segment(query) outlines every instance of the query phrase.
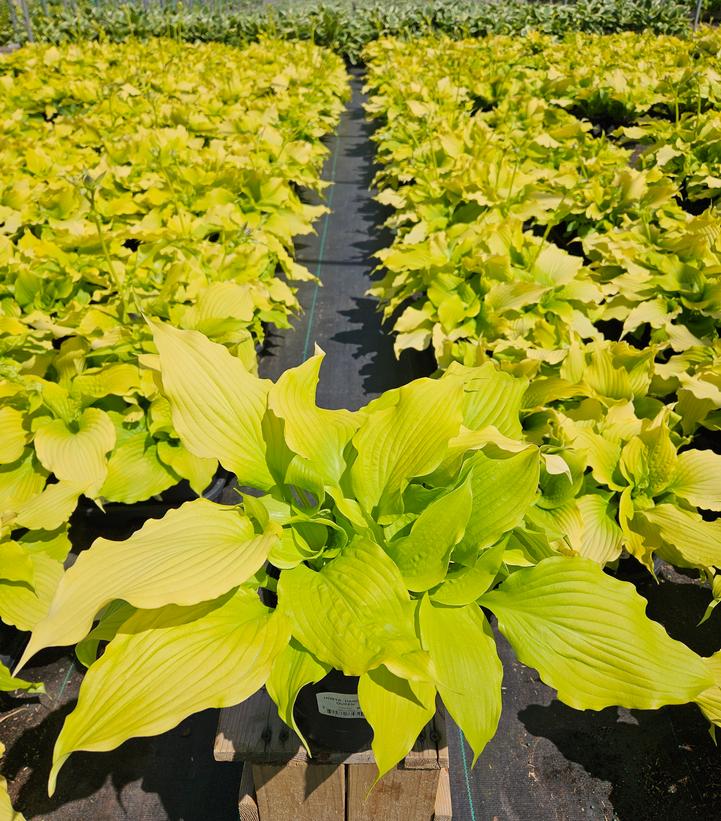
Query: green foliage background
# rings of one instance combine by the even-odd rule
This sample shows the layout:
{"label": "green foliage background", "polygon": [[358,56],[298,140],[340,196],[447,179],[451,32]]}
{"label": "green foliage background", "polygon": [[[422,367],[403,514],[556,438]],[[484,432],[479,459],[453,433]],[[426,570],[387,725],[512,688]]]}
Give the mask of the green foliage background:
{"label": "green foliage background", "polygon": [[[519,33],[534,29],[554,35],[571,30],[605,33],[626,30],[681,34],[689,29],[692,4],[686,0],[581,0],[569,3],[481,0],[398,0],[394,2],[337,0],[281,0],[272,4],[240,0],[236,2],[91,2],[41,2],[27,0],[34,39],[58,42],[83,38],[120,40],[130,36],[172,36],[188,40],[217,41],[238,45],[252,41],[264,34],[291,39],[309,39],[330,47],[357,63],[363,46],[381,36],[411,36],[436,31],[456,37],[477,36],[498,33]],[[0,5],[0,43],[23,42],[27,39],[19,0],[9,0],[15,3],[17,23],[14,27],[7,3]]]}

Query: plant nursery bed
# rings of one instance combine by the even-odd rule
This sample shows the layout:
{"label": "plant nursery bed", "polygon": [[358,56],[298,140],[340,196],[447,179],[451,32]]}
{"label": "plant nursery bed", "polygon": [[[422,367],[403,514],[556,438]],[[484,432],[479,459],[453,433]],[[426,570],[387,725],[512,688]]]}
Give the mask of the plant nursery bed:
{"label": "plant nursery bed", "polygon": [[[30,691],[13,696],[0,694],[0,744],[6,751],[0,768],[8,783],[9,798],[28,821],[76,821],[90,819],[146,821],[236,821],[239,812],[241,821],[351,821],[424,821],[435,816],[436,821],[586,821],[705,821],[718,815],[721,804],[721,756],[708,731],[708,721],[693,702],[714,709],[712,698],[700,699],[708,691],[721,700],[705,677],[708,658],[721,649],[721,608],[707,609],[721,593],[699,582],[698,573],[648,561],[657,576],[638,574],[623,564],[613,579],[601,569],[607,563],[569,554],[556,536],[542,544],[544,527],[558,535],[563,521],[553,519],[561,480],[576,470],[575,454],[555,444],[551,448],[523,438],[520,399],[528,396],[525,384],[520,390],[516,410],[507,415],[517,427],[482,443],[465,464],[478,455],[489,460],[487,493],[473,492],[491,510],[499,476],[519,454],[531,452],[537,474],[531,483],[529,469],[519,470],[512,493],[505,493],[505,505],[522,506],[523,483],[529,485],[528,504],[530,526],[511,525],[471,560],[471,591],[484,573],[490,577],[486,589],[464,601],[454,600],[454,588],[442,574],[432,583],[406,584],[400,570],[404,556],[400,543],[410,538],[423,512],[467,488],[478,460],[454,490],[434,485],[431,470],[408,471],[408,486],[417,496],[398,489],[401,515],[389,503],[387,516],[380,515],[381,506],[343,496],[345,511],[338,512],[336,499],[328,500],[322,518],[305,517],[299,525],[308,529],[332,527],[313,557],[281,568],[279,580],[262,570],[241,577],[245,568],[234,568],[230,586],[220,589],[231,576],[222,577],[225,544],[214,536],[217,519],[232,520],[238,529],[250,527],[252,538],[244,541],[234,529],[226,540],[235,561],[248,544],[266,539],[283,559],[282,542],[269,523],[271,517],[258,496],[250,492],[233,511],[201,501],[197,504],[210,523],[201,535],[204,539],[187,572],[191,541],[185,555],[174,549],[186,544],[185,535],[197,536],[190,515],[181,528],[173,510],[166,535],[152,522],[148,548],[140,538],[127,544],[104,544],[106,552],[118,551],[107,564],[110,569],[127,561],[132,570],[127,587],[102,589],[98,598],[101,603],[87,618],[88,626],[100,612],[99,629],[78,652],[78,658],[92,656],[91,672],[86,678],[80,701],[76,706],[84,671],[70,649],[53,650],[32,632],[37,652],[21,671],[32,682],[44,682],[45,693]],[[312,414],[363,407],[382,394],[384,398],[363,414],[329,415],[334,420],[352,418],[358,438],[371,427],[367,419],[397,412],[392,404],[403,392],[391,391],[435,370],[436,361],[431,354],[419,354],[407,333],[399,360],[395,356],[393,338],[382,323],[375,300],[366,295],[372,285],[376,294],[393,285],[389,278],[376,278],[374,253],[392,242],[377,229],[385,219],[392,226],[393,212],[373,199],[370,189],[376,169],[372,142],[373,130],[363,112],[362,74],[353,72],[351,104],[344,110],[337,133],[325,142],[331,149],[322,178],[332,181],[324,200],[330,210],[316,223],[317,233],[296,243],[294,259],[317,278],[299,282],[297,298],[305,310],[291,330],[268,329],[259,373],[275,382],[266,395],[268,408],[272,400],[282,404],[281,375],[290,374],[285,384],[298,375],[300,365],[313,365],[315,342],[326,352],[315,405],[298,400],[298,407]],[[373,682],[371,672],[410,687],[417,702],[428,691],[420,721],[402,738],[405,753],[420,729],[436,713],[406,757],[401,751],[389,764],[386,775],[371,792],[383,743],[389,744],[409,705],[398,708],[402,718],[391,726],[384,711],[377,710],[376,759],[368,749],[346,754],[330,748],[316,748],[311,760],[295,734],[278,717],[276,707],[261,684],[264,680],[276,703],[285,698],[292,711],[298,691],[293,689],[293,665],[349,670],[352,665],[333,662],[314,647],[334,639],[333,653],[347,651],[343,627],[351,625],[356,648],[377,640],[379,623],[384,628],[382,650],[397,624],[391,622],[399,610],[398,624],[410,626],[393,641],[414,641],[412,652],[406,642],[398,656],[377,654],[367,664],[358,662],[359,675],[376,700],[367,704],[397,705],[402,699],[392,686]],[[113,540],[123,539],[147,518],[155,518],[184,499],[173,496],[156,507],[154,502],[142,507],[115,508],[106,518],[77,514],[70,532],[74,554],[83,551],[97,534]],[[503,406],[506,387],[518,377],[494,370],[491,362],[469,364],[450,361],[457,353],[448,339],[448,362],[437,361],[451,372],[438,379],[443,388],[451,384],[462,401],[479,396],[490,369],[495,375],[487,384],[501,385],[488,403],[491,390],[478,402]],[[166,728],[178,721],[177,711],[199,703],[193,699],[216,686],[199,679],[230,658],[228,677],[220,680],[209,704],[225,704],[246,699],[238,706],[222,710],[204,710],[180,722],[173,730],[151,737],[128,738],[126,719],[139,736],[157,727],[159,712]],[[195,598],[176,609],[178,598],[144,604],[118,594],[118,590],[147,593],[147,576],[170,587],[163,573],[176,571],[172,563],[182,567],[177,576]],[[188,351],[209,341],[165,324],[157,337],[176,340],[175,357],[160,350],[161,372],[188,373],[178,362],[198,365]],[[76,581],[86,567],[85,587],[79,582],[60,605],[56,596],[52,606],[80,609],[105,582],[96,564],[94,577],[91,550],[77,557]],[[476,694],[476,681],[479,697],[493,688],[483,719],[499,708],[501,721],[479,741],[482,731],[459,710],[449,707],[458,694],[462,709]],[[206,408],[225,392],[227,376],[210,354],[204,362],[213,373],[207,393],[196,388],[196,407]],[[547,599],[570,589],[562,573],[523,583],[539,569],[566,567],[571,561],[577,584],[570,603],[564,599],[549,615]],[[29,634],[2,627],[0,638],[1,660],[12,669]],[[614,674],[622,680],[626,663],[632,684],[614,700],[592,701],[594,687]],[[338,472],[337,490],[354,485],[349,473],[365,454],[354,433],[337,453],[353,453],[353,462]],[[444,664],[449,658],[477,674],[453,668],[465,676],[463,692],[440,678],[432,650]],[[358,511],[379,529],[397,527],[396,531],[375,541],[361,527],[336,549]],[[360,609],[377,610],[393,580],[397,582],[392,616],[361,622]],[[443,421],[448,391],[440,399],[417,404],[415,418]],[[64,724],[66,738],[57,743],[56,756],[65,762],[53,797],[47,795],[53,747]],[[600,497],[611,544],[621,555],[621,540],[613,527],[617,509],[607,502],[611,492]],[[599,363],[609,365],[605,373],[627,375],[613,360],[578,364],[579,379],[599,371]],[[679,507],[698,528],[716,526],[708,510],[702,523],[692,499]],[[460,427],[460,421],[444,444],[445,448],[489,429]],[[191,588],[204,573],[210,579],[219,568],[217,586],[203,598]],[[703,670],[697,675],[704,687],[674,690],[674,682],[696,674],[694,664]],[[232,407],[236,396],[225,402],[232,410],[226,430],[237,431],[247,418]],[[489,662],[483,670],[473,665],[472,649],[486,643]],[[436,337],[446,324],[446,307],[420,328],[423,334],[436,322]],[[299,517],[281,512],[276,517],[292,536]],[[272,613],[256,595],[259,590],[274,593],[278,607]],[[444,701],[467,731],[469,739],[435,699],[438,690]],[[447,625],[465,626],[464,617],[474,629],[464,633],[466,646]],[[275,654],[268,650],[268,670],[252,667],[264,655],[266,637]],[[220,493],[219,501],[231,504],[239,500],[228,485]],[[495,549],[500,561],[489,570],[479,562]],[[319,640],[314,632],[318,615],[328,617],[324,635]],[[111,643],[97,662],[93,638]],[[482,450],[487,445],[517,448],[499,457],[491,446],[488,458]],[[671,705],[652,710],[604,706],[631,702],[648,707]],[[564,269],[577,267],[562,254],[547,262],[552,270],[560,258]],[[635,408],[629,399],[628,414],[649,412],[641,399]],[[629,446],[622,467],[631,476],[633,452]],[[538,251],[535,235],[524,238],[526,252]],[[338,564],[355,552],[351,570],[337,571]],[[256,390],[259,381],[246,370],[239,374]],[[449,546],[445,572],[450,575],[451,551],[462,544],[458,540]],[[660,428],[643,429],[651,449],[655,436]],[[329,583],[322,573],[336,561],[336,574]],[[108,717],[121,716],[111,732],[102,726]],[[457,154],[458,144],[449,131],[446,148]],[[623,354],[634,366],[633,377],[639,376],[634,351]],[[93,699],[94,676],[107,677]],[[608,405],[616,409],[615,385],[610,385]],[[419,100],[413,100],[421,126],[425,116]],[[228,697],[230,687],[247,688],[242,696]],[[260,414],[264,424],[274,425],[266,406]],[[122,614],[125,600],[138,609],[128,616]],[[716,493],[711,481],[701,488],[699,495]],[[520,627],[515,635],[509,624],[515,611]],[[400,435],[397,451],[413,450]],[[290,498],[285,481],[284,475],[278,496]],[[117,688],[117,680],[131,667],[133,673]],[[203,565],[205,549],[218,562]],[[179,644],[163,644],[168,635],[181,638]],[[420,63],[407,69],[412,78],[421,71]],[[429,421],[424,438],[431,439],[436,433]],[[583,518],[578,543],[586,546]],[[120,745],[108,752],[83,752],[111,748],[107,740]],[[295,452],[285,439],[286,429],[279,439],[290,452]],[[556,669],[542,654],[547,650],[557,664]],[[367,581],[369,594],[364,598],[358,592]],[[668,508],[671,490],[658,505]],[[312,458],[298,449],[296,454],[312,464]],[[395,258],[402,271],[409,258]],[[639,522],[651,506],[639,507]],[[289,419],[279,409],[279,417],[290,429]],[[593,395],[608,400],[601,386]],[[428,81],[428,87],[434,94],[440,84]],[[322,594],[313,592],[315,585],[326,584]],[[311,641],[299,636],[304,624]],[[116,626],[111,623],[118,611],[123,616]],[[606,609],[596,608],[596,599],[603,599]],[[476,762],[468,738],[480,754]],[[353,595],[343,593],[346,578]],[[224,363],[237,364],[223,351]],[[167,653],[142,652],[170,647]],[[535,548],[542,558],[527,558]],[[455,566],[456,580],[466,571]],[[449,611],[460,620],[445,621]],[[441,494],[428,503],[428,492]],[[584,709],[586,696],[595,709]],[[665,659],[677,652],[674,665]],[[319,416],[309,416],[317,429]],[[558,691],[542,682],[551,679]],[[587,467],[582,463],[578,485]],[[168,596],[176,596],[179,588],[174,586]],[[422,390],[434,383],[424,379]],[[523,622],[525,606],[531,615]],[[433,217],[433,206],[423,212]],[[449,515],[438,505],[438,515]],[[383,136],[383,124],[374,136]],[[276,663],[282,653],[284,666]],[[308,490],[301,482],[295,489]],[[144,709],[151,700],[154,710]],[[137,548],[137,557],[127,558]]]}

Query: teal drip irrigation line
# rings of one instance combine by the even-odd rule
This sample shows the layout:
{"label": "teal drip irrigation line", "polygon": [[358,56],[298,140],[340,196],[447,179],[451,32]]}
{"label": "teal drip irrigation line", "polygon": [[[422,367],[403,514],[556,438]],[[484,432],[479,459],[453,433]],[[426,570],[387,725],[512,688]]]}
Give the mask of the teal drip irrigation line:
{"label": "teal drip irrigation line", "polygon": [[59,701],[61,699],[70,679],[75,668],[75,661],[71,657],[69,667],[59,690],[57,697]]}
{"label": "teal drip irrigation line", "polygon": [[458,729],[461,755],[468,801],[471,819],[471,821],[476,821],[475,809],[474,808],[470,783],[469,773],[466,753],[464,736],[462,731],[459,726]]}
{"label": "teal drip irrigation line", "polygon": [[308,317],[308,321],[303,350],[302,359],[304,363],[308,358],[311,338],[314,322],[319,289],[321,285],[320,276],[322,270],[329,223],[332,212],[332,205],[335,186],[335,179],[339,142],[339,136],[337,131],[333,150],[330,179],[331,185],[327,203],[329,212],[325,215],[320,239],[318,263],[315,274],[318,281],[315,282]]}

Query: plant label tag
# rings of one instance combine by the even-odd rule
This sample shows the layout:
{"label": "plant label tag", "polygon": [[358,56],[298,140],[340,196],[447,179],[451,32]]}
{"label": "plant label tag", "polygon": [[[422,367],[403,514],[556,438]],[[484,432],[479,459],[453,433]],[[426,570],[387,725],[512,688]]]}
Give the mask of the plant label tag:
{"label": "plant label tag", "polygon": [[363,719],[364,716],[359,705],[357,695],[351,694],[328,692],[316,694],[318,709],[320,714],[345,719]]}

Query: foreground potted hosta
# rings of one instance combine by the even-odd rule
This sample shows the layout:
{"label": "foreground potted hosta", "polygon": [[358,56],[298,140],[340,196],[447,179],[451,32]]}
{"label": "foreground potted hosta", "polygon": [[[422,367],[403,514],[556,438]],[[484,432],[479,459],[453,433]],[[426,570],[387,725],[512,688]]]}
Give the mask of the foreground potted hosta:
{"label": "foreground potted hosta", "polygon": [[234,705],[265,684],[284,721],[295,727],[293,707],[300,689],[334,670],[359,678],[358,702],[373,731],[373,747],[381,776],[407,753],[434,712],[437,693],[478,755],[496,730],[500,712],[502,668],[486,613],[491,612],[522,662],[534,666],[563,702],[579,709],[617,705],[642,709],[696,700],[712,721],[721,721],[721,672],[716,660],[698,656],[645,616],[645,602],[630,585],[606,576],[599,565],[576,554],[574,545],[539,526],[530,515],[538,494],[539,466],[562,471],[559,460],[524,441],[518,415],[526,382],[499,372],[491,362],[475,369],[454,365],[438,380],[422,379],[388,392],[357,412],[319,409],[314,400],[322,353],[283,374],[276,384],[255,377],[225,349],[199,334],[154,324],[163,388],[171,406],[173,423],[185,447],[198,458],[215,458],[237,475],[243,492],[236,507],[199,499],[150,522],[125,542],[100,539],[63,575],[47,617],[36,626],[20,666],[45,646],[78,644],[78,656],[89,665],[76,708],[67,719],[55,747],[50,790],[62,765],[74,750],[111,750],[129,737],[162,733],[196,710]]}

